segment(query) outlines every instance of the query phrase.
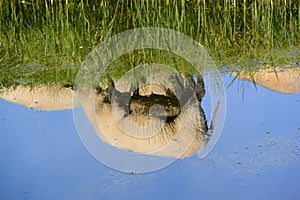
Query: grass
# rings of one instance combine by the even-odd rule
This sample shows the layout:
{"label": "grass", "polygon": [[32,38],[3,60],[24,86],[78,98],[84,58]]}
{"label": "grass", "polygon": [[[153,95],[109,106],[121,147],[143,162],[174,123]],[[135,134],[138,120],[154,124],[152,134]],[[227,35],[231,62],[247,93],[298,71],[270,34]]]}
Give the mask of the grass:
{"label": "grass", "polygon": [[[226,66],[232,70],[241,69],[247,69],[256,65],[265,66],[283,66],[292,65],[300,61],[300,0],[246,0],[242,1],[232,0],[200,0],[196,1],[178,0],[142,0],[138,1],[132,0],[101,0],[97,1],[79,0],[61,0],[52,2],[45,0],[16,0],[12,1],[0,0],[0,89],[14,87],[19,84],[23,84],[31,86],[41,84],[58,84],[62,86],[72,85],[79,67],[89,52],[105,39],[113,35],[129,29],[141,27],[163,27],[179,31],[191,37],[204,46],[220,68]],[[176,67],[180,66],[180,70],[184,72],[190,71],[187,63],[179,58],[173,57],[167,53],[155,51],[155,53],[147,52],[133,52],[120,58],[107,74],[114,77],[119,77],[127,70],[141,63],[146,63],[154,60]],[[116,66],[122,66],[125,70],[121,70]]]}

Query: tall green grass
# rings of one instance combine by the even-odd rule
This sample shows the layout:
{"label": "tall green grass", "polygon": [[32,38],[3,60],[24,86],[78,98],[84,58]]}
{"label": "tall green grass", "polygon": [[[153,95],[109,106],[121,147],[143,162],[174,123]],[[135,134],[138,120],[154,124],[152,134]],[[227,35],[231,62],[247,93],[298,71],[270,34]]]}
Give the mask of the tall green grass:
{"label": "tall green grass", "polygon": [[[78,68],[89,52],[106,38],[129,29],[141,27],[162,27],[177,30],[193,38],[204,46],[219,66],[242,67],[248,67],[258,63],[260,65],[275,66],[291,64],[299,62],[300,55],[299,51],[300,45],[300,0],[245,0],[241,1],[233,0],[199,0],[195,1],[181,0],[101,0],[97,1],[79,0],[60,0],[51,2],[50,0],[16,0],[12,1],[0,0],[0,87],[5,88],[21,84],[31,85],[36,84],[51,84],[72,85]],[[128,62],[137,64],[137,62]]]}

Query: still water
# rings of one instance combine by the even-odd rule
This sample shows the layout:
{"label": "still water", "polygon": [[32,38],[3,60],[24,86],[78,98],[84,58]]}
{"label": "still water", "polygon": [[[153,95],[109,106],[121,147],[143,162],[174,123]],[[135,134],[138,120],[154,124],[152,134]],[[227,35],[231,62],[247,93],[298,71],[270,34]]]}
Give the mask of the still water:
{"label": "still water", "polygon": [[[51,111],[40,111],[0,100],[0,152],[1,164],[0,199],[146,199],[268,199],[300,199],[300,174],[299,170],[300,164],[300,93],[286,94],[268,89],[257,84],[255,88],[253,83],[236,79],[231,85],[234,76],[224,75],[223,80],[226,88],[227,107],[225,124],[221,135],[215,147],[205,158],[201,159],[197,154],[177,161],[168,167],[151,173],[139,174],[133,172],[123,173],[109,168],[97,161],[85,148],[78,135],[71,110]],[[202,103],[204,109],[210,106],[210,102],[204,99]]]}

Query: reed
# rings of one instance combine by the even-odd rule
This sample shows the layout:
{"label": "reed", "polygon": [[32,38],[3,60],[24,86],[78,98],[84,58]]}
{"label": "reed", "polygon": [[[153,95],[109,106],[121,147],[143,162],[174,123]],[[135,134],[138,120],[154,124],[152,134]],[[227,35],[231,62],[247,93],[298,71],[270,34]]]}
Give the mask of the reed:
{"label": "reed", "polygon": [[[57,84],[66,85],[73,84],[76,73],[82,62],[90,51],[106,38],[126,30],[139,27],[162,27],[177,30],[193,38],[204,46],[208,51],[220,68],[225,66],[233,70],[237,68],[247,68],[256,64],[268,66],[273,65],[282,66],[299,62],[300,55],[299,51],[300,45],[300,0],[246,0],[242,1],[232,0],[199,0],[195,1],[177,0],[142,0],[138,1],[132,0],[102,0],[98,1],[78,0],[61,0],[57,1],[41,0],[21,0],[10,1],[0,0],[0,86],[5,88],[21,84]],[[125,62],[129,65],[136,64],[151,54],[133,53],[125,58],[132,61]],[[111,69],[115,77],[120,76],[115,70]],[[180,70],[185,70],[184,66],[180,65]],[[162,60],[166,56],[161,56]]]}

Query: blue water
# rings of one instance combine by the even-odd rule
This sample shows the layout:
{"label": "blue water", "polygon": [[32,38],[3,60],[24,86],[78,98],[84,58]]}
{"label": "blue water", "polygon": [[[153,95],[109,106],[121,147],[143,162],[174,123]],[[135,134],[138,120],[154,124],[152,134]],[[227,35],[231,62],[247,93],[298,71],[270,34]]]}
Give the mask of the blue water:
{"label": "blue water", "polygon": [[[89,154],[80,140],[76,130],[71,111],[58,111],[54,112],[38,111],[13,104],[0,100],[0,199],[123,199],[300,199],[300,94],[286,95],[277,93],[258,86],[256,91],[251,83],[236,81],[227,91],[227,113],[223,132],[217,144],[211,153],[205,158],[200,160],[197,155],[190,158],[178,161],[166,168],[155,172],[143,174],[130,174],[122,173],[106,167]],[[229,84],[231,78],[227,76],[224,80],[225,85]]]}

